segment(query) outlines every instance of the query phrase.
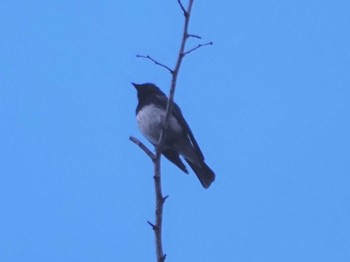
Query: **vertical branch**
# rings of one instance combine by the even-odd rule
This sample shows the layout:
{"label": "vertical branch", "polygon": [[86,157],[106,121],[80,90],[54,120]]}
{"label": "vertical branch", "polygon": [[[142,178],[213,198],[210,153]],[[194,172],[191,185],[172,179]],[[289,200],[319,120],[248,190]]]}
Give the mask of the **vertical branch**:
{"label": "vertical branch", "polygon": [[166,197],[163,197],[161,184],[161,180],[160,155],[154,159],[154,180],[156,199],[156,208],[155,212],[156,218],[155,224],[153,228],[155,235],[157,262],[164,262],[166,257],[166,253],[165,255],[163,251],[162,238],[162,234],[163,212],[163,208]]}
{"label": "vertical branch", "polygon": [[185,20],[184,27],[181,44],[180,47],[176,64],[174,70],[172,70],[172,77],[170,90],[168,98],[167,108],[165,117],[161,133],[156,151],[156,158],[160,158],[161,152],[161,148],[164,141],[165,134],[167,129],[170,116],[173,107],[175,91],[176,87],[177,79],[182,62],[185,55],[185,52],[186,42],[189,36],[188,31],[188,29],[190,18],[192,7],[194,0],[190,0],[188,6],[187,10],[184,12]]}
{"label": "vertical branch", "polygon": [[200,36],[188,33],[188,29],[189,25],[192,8],[194,0],[188,0],[188,5],[186,9],[180,0],[177,1],[184,15],[184,22],[182,38],[174,70],[164,64],[159,62],[150,56],[138,55],[136,57],[147,59],[164,68],[170,72],[172,76],[171,83],[164,120],[157,145],[155,154],[154,154],[138,140],[132,137],[130,139],[137,145],[152,159],[154,166],[154,181],[156,200],[156,208],[155,213],[156,219],[155,224],[148,221],[148,223],[152,228],[155,234],[155,238],[157,262],[164,262],[166,258],[166,254],[163,253],[162,236],[163,214],[163,206],[168,196],[163,197],[161,182],[161,167],[160,169],[162,146],[163,146],[170,117],[173,108],[175,91],[179,72],[184,57],[194,51],[204,46],[212,45],[212,42],[198,45],[186,51],[186,47],[187,39],[191,37],[194,38],[201,39]]}
{"label": "vertical branch", "polygon": [[155,234],[156,242],[156,246],[157,262],[164,262],[166,257],[163,251],[162,240],[162,233],[163,211],[163,206],[165,201],[167,197],[163,197],[161,183],[161,176],[160,165],[161,153],[162,147],[166,133],[170,116],[172,111],[174,100],[174,96],[176,87],[177,79],[179,72],[185,53],[186,42],[189,36],[188,29],[192,7],[194,0],[189,0],[188,6],[186,10],[182,7],[181,1],[178,1],[184,14],[185,19],[183,33],[180,47],[175,68],[171,71],[172,75],[171,85],[170,89],[169,96],[166,113],[160,136],[156,150],[156,156],[154,162],[154,180],[156,199],[156,222],[153,228]]}

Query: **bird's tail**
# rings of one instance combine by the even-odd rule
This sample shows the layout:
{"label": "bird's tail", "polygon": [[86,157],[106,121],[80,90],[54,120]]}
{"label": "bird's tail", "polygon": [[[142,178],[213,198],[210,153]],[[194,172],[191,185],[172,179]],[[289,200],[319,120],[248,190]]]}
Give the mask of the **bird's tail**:
{"label": "bird's tail", "polygon": [[189,161],[190,160],[185,159],[187,163],[191,166],[192,170],[194,171],[197,176],[203,187],[207,189],[215,179],[215,173],[206,165],[204,161],[202,162],[202,166],[200,167]]}

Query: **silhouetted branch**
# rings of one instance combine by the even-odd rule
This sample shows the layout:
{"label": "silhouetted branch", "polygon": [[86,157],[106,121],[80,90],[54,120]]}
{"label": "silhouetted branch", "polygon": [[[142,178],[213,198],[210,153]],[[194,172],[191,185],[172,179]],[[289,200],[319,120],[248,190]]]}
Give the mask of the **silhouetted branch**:
{"label": "silhouetted branch", "polygon": [[202,37],[198,35],[192,34],[188,34],[187,37],[189,38],[190,37],[200,39],[202,39]]}
{"label": "silhouetted branch", "polygon": [[185,9],[181,1],[182,0],[178,0],[178,3],[184,14],[186,16],[187,11]]}
{"label": "silhouetted branch", "polygon": [[166,256],[163,251],[162,236],[163,209],[164,203],[163,199],[161,183],[160,154],[156,153],[156,157],[154,163],[154,183],[155,187],[156,203],[156,209],[155,211],[156,221],[153,228],[155,235],[157,262],[162,262],[165,260],[165,256]]}
{"label": "silhouetted branch", "polygon": [[155,154],[150,150],[140,141],[136,138],[132,136],[130,136],[129,139],[143,150],[152,160],[153,162],[155,159]]}
{"label": "silhouetted branch", "polygon": [[189,0],[188,6],[186,10],[184,8],[180,0],[178,0],[179,5],[184,12],[185,19],[184,24],[183,33],[177,60],[175,67],[172,71],[172,77],[170,90],[168,98],[166,113],[159,140],[156,149],[156,158],[154,162],[154,169],[155,173],[154,177],[156,197],[156,230],[154,230],[156,239],[156,244],[157,258],[158,262],[164,261],[166,256],[163,252],[162,239],[163,208],[165,199],[162,194],[161,179],[160,165],[161,153],[164,140],[168,125],[174,102],[174,98],[177,80],[177,79],[183,59],[186,54],[184,52],[186,46],[186,42],[188,38],[188,29],[191,13],[192,7],[194,0]]}
{"label": "silhouetted branch", "polygon": [[161,171],[160,164],[162,148],[174,102],[174,98],[177,81],[178,76],[182,62],[185,56],[198,49],[205,46],[214,44],[212,42],[201,44],[187,51],[185,51],[187,39],[192,38],[202,39],[200,36],[188,33],[188,29],[189,25],[192,8],[194,0],[189,0],[187,8],[185,8],[180,0],[177,1],[185,17],[181,42],[174,70],[164,64],[161,63],[149,56],[137,55],[138,58],[145,58],[164,68],[170,72],[172,76],[170,89],[168,97],[168,101],[166,109],[166,113],[157,145],[155,154],[152,152],[138,140],[133,137],[129,139],[139,146],[152,160],[154,164],[154,181],[156,200],[156,208],[155,212],[156,220],[154,224],[149,221],[147,222],[152,228],[155,233],[156,250],[157,260],[159,262],[164,262],[166,257],[163,251],[162,237],[163,207],[168,196],[163,197],[161,182]]}
{"label": "silhouetted branch", "polygon": [[209,42],[204,44],[199,44],[195,47],[191,49],[190,49],[183,54],[184,56],[189,54],[194,51],[202,47],[210,45],[213,45],[213,42]]}
{"label": "silhouetted branch", "polygon": [[173,73],[172,69],[167,66],[164,64],[159,62],[150,56],[148,54],[147,56],[141,55],[136,55],[137,58],[143,58],[148,59],[155,63],[155,64],[164,68],[168,70],[171,74]]}
{"label": "silhouetted branch", "polygon": [[156,226],[152,223],[149,221],[146,222],[153,228],[151,229],[155,230],[156,228]]}

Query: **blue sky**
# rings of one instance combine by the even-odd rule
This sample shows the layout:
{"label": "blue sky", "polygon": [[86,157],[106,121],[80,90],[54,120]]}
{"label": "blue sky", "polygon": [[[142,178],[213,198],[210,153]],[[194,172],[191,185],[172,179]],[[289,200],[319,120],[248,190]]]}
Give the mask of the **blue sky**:
{"label": "blue sky", "polygon": [[[179,77],[175,100],[181,107],[206,157],[207,162],[217,174],[217,179],[210,189],[204,190],[193,173],[187,176],[166,161],[162,162],[164,193],[170,196],[165,205],[164,224],[164,246],[168,261],[239,261],[243,262],[282,261],[350,261],[350,72],[350,1],[319,1],[209,1],[195,1],[190,31],[203,37],[203,42],[214,41],[214,46],[203,48],[185,58]],[[151,55],[170,66],[174,66],[182,29],[182,15],[175,1],[5,1],[0,3],[0,150],[0,262],[36,261],[155,261],[153,233],[146,222],[154,219],[154,194],[151,162],[128,138],[132,134],[147,143],[137,129],[135,118],[136,92],[130,83],[154,82],[166,92],[170,85],[170,73],[146,60],[135,58],[136,54]],[[199,40],[191,39],[189,47],[197,45]]]}

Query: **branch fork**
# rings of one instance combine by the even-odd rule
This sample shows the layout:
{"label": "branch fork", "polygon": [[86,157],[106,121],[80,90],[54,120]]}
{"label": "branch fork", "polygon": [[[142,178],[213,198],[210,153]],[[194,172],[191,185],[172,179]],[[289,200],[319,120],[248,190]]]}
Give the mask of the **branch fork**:
{"label": "branch fork", "polygon": [[[184,31],[183,33],[182,40],[177,62],[175,67],[176,68],[172,69],[170,67],[165,64],[160,62],[152,57],[148,55],[136,55],[137,58],[141,58],[146,59],[151,61],[157,65],[165,69],[172,74],[172,78],[176,79],[178,74],[179,68],[177,69],[179,60],[182,60],[185,56],[202,47],[213,45],[213,42],[209,42],[200,44],[186,51],[184,50],[186,43],[187,39],[191,38],[202,39],[202,37],[198,35],[194,34],[188,33],[188,26],[190,18],[193,2],[195,0],[190,0],[189,3],[187,10],[186,10],[181,1],[182,0],[178,0],[178,3],[185,17]],[[170,96],[169,98],[169,103],[170,101]]]}

